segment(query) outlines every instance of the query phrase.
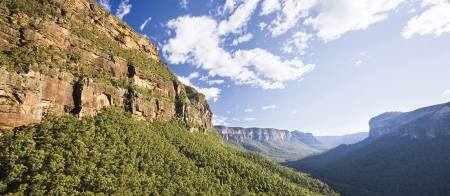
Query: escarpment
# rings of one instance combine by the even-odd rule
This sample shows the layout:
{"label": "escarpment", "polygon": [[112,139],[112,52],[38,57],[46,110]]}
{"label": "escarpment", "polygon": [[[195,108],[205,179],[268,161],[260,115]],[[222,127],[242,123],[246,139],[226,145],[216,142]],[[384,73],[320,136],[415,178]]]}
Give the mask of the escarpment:
{"label": "escarpment", "polygon": [[224,141],[234,141],[241,142],[246,140],[263,141],[278,141],[295,142],[299,142],[318,149],[326,149],[325,145],[314,137],[311,133],[306,133],[299,131],[294,131],[282,130],[270,128],[247,128],[237,127],[217,126],[213,126],[216,130],[221,136]]}
{"label": "escarpment", "polygon": [[369,121],[370,129],[369,135],[372,137],[387,135],[398,136],[406,136],[414,138],[431,138],[440,135],[450,135],[450,102],[446,103],[425,107],[408,112],[387,112],[373,118]]}
{"label": "escarpment", "polygon": [[41,1],[23,0],[21,1],[0,1],[0,129],[8,129],[41,121],[47,115],[60,116],[68,114],[83,116],[96,115],[102,108],[110,106],[120,107],[148,120],[169,120],[175,117],[179,117],[193,125],[192,131],[212,128],[211,118],[212,114],[204,96],[193,89],[183,85],[160,59],[156,46],[105,10],[93,0],[47,0]]}

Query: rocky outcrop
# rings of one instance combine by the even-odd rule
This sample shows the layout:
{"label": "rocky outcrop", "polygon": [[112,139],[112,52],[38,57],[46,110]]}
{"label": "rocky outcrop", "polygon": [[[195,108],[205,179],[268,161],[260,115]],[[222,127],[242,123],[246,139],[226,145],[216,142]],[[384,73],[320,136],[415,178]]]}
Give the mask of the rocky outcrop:
{"label": "rocky outcrop", "polygon": [[213,126],[218,132],[221,136],[224,141],[229,141],[231,140],[240,142],[245,140],[266,141],[295,141],[303,143],[311,147],[319,149],[327,149],[326,145],[319,141],[310,133],[306,133],[299,131],[295,131],[281,130],[270,128],[249,128],[235,127],[217,126]]}
{"label": "rocky outcrop", "polygon": [[[72,113],[81,117],[95,115],[103,108],[111,106],[121,107],[137,116],[150,120],[169,120],[177,116],[182,118],[192,126],[194,130],[204,130],[212,127],[211,119],[212,114],[204,96],[196,92],[187,92],[185,87],[160,59],[156,46],[105,10],[93,0],[60,0],[44,1],[24,0],[0,5],[0,85],[0,129],[8,129],[41,121],[47,115],[60,116]],[[195,94],[194,98],[186,95]]]}
{"label": "rocky outcrop", "polygon": [[407,136],[415,138],[425,138],[434,137],[441,134],[450,134],[450,103],[435,105],[422,108],[409,112],[401,113],[403,112],[387,112],[373,118],[369,121],[370,130],[369,135],[372,137],[387,135],[403,136]]}

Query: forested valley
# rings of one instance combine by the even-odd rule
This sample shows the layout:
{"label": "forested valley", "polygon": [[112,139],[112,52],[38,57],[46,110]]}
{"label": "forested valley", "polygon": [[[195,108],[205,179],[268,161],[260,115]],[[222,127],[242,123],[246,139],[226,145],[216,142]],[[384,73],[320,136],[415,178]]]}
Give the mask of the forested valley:
{"label": "forested valley", "polygon": [[350,145],[341,145],[322,154],[312,156],[296,161],[282,163],[283,165],[291,167],[303,172],[308,173],[326,183],[335,190],[344,195],[354,196],[355,195],[373,196],[384,195],[402,195],[407,196],[418,195],[448,195],[450,188],[448,185],[450,181],[450,142],[449,144],[450,137],[445,135],[440,135],[434,138],[418,139],[407,137],[402,137],[388,136],[368,138],[358,143]]}

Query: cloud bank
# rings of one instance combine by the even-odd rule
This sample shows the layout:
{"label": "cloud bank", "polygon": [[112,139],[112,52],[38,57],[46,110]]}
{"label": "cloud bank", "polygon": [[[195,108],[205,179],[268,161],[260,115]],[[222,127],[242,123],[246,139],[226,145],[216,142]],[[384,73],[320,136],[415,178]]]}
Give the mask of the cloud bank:
{"label": "cloud bank", "polygon": [[[208,76],[215,76],[228,77],[237,84],[246,84],[263,88],[264,89],[270,89],[285,88],[283,82],[298,79],[306,73],[313,70],[315,65],[311,64],[306,65],[299,59],[284,60],[280,57],[260,48],[230,52],[223,48],[225,34],[232,33],[241,33],[241,28],[247,25],[249,19],[246,19],[254,7],[253,2],[248,2],[236,9],[237,11],[227,20],[219,23],[213,19],[207,16],[194,17],[188,16],[183,16],[168,22],[167,26],[175,31],[176,37],[172,38],[162,47],[163,55],[169,63],[176,64],[188,63],[196,66],[208,71]],[[244,19],[235,19],[232,17],[236,15],[242,15]]]}

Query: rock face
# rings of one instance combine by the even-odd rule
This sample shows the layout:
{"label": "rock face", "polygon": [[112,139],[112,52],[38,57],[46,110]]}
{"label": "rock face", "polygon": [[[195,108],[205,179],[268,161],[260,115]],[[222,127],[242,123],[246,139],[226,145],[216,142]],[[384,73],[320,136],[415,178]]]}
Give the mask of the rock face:
{"label": "rock face", "polygon": [[319,141],[310,133],[306,133],[298,131],[293,131],[291,132],[287,130],[281,130],[270,128],[249,128],[235,127],[217,126],[213,126],[218,132],[221,136],[224,141],[229,141],[231,140],[240,142],[245,140],[266,141],[297,141],[305,144],[311,147],[318,147],[320,150],[323,143]]}
{"label": "rock face", "polygon": [[373,118],[369,121],[370,129],[369,136],[372,137],[387,135],[404,136],[409,136],[415,138],[425,138],[434,137],[441,134],[450,135],[450,103],[435,105],[422,108],[409,112],[401,113],[403,112],[387,112]]}
{"label": "rock face", "polygon": [[105,10],[93,0],[60,0],[44,1],[24,0],[0,4],[0,129],[8,129],[41,121],[47,115],[62,116],[70,113],[81,117],[95,115],[104,107],[114,106],[123,108],[138,116],[151,120],[169,120],[177,116],[190,123],[195,130],[212,128],[211,118],[212,114],[204,96],[193,89],[183,85],[160,59],[157,47]]}

